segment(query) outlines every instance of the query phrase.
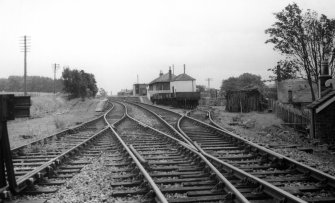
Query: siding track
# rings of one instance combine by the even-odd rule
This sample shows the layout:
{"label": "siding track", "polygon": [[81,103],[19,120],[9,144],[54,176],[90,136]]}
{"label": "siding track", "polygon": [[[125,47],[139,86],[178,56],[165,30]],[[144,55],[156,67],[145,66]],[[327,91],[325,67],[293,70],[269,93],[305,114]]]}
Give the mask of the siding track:
{"label": "siding track", "polygon": [[[124,115],[125,109],[119,108],[120,104],[98,118],[79,126],[48,137],[16,149],[12,150],[18,187],[13,190],[10,188],[1,188],[1,199],[7,199],[10,195],[9,190],[21,195],[37,195],[43,194],[43,198],[48,198],[48,194],[56,193],[62,186],[65,182],[73,177],[80,172],[83,167],[91,163],[103,155],[104,163],[108,163],[103,166],[111,169],[108,175],[109,186],[113,192],[110,196],[116,201],[151,202],[155,201],[160,202],[167,202],[165,198],[160,192],[157,187],[138,160],[113,129],[111,125],[107,122],[107,114],[109,120],[114,122],[117,116]],[[124,184],[124,181],[129,179],[144,183],[136,186],[142,193],[132,193],[133,185]],[[26,201],[24,196],[20,197],[24,199],[20,203]],[[111,113],[116,114],[111,117]],[[46,202],[43,199],[40,202]],[[34,201],[39,202],[36,198]]]}

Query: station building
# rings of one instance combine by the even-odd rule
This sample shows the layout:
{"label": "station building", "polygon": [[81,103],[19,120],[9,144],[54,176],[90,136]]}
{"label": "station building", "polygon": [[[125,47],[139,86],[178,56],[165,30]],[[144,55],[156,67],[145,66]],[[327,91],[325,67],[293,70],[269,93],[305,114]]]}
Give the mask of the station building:
{"label": "station building", "polygon": [[149,83],[148,89],[147,96],[149,99],[155,94],[160,94],[164,93],[168,94],[172,93],[176,94],[179,93],[183,93],[196,92],[196,79],[190,76],[185,73],[185,66],[184,68],[184,73],[177,75],[177,76],[172,73],[171,68],[170,68],[168,73],[163,74],[163,72],[161,71],[158,78],[155,79]]}

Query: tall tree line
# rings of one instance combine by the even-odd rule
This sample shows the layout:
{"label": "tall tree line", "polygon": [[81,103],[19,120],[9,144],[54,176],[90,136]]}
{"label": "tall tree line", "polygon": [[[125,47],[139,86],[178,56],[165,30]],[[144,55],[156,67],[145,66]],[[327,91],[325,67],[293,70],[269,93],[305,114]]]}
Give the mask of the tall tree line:
{"label": "tall tree line", "polygon": [[[46,77],[38,76],[27,76],[27,91],[30,92],[53,92],[54,90],[54,80],[50,78]],[[0,78],[0,91],[15,92],[23,92],[24,90],[24,80],[23,76],[10,76],[7,78]],[[61,92],[63,88],[63,80],[61,79],[56,79],[55,84],[55,88],[56,92]]]}

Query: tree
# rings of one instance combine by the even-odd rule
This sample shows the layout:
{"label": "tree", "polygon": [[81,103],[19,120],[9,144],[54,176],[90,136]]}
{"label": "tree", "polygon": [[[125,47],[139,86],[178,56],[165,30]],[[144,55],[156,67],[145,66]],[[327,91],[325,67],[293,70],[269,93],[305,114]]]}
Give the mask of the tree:
{"label": "tree", "polygon": [[100,88],[99,91],[100,96],[103,97],[107,97],[107,92],[104,90],[106,89]]}
{"label": "tree", "polygon": [[244,73],[238,77],[230,77],[227,79],[222,81],[221,90],[222,92],[226,92],[230,90],[239,90],[245,88],[251,88],[255,87],[259,89],[261,91],[263,91],[264,86],[265,86],[263,81],[262,80],[261,76],[256,75],[249,73]]}
{"label": "tree", "polygon": [[[53,79],[47,77],[37,76],[27,76],[27,91],[30,92],[53,92]],[[24,78],[21,76],[9,76],[8,79],[4,78],[0,79],[0,91],[4,91],[15,92],[23,91],[23,87],[24,83],[23,84]],[[60,78],[55,81],[55,88],[57,92],[61,91],[63,88],[63,82]]]}
{"label": "tree", "polygon": [[196,91],[199,92],[204,92],[206,88],[204,85],[196,85]]}
{"label": "tree", "polygon": [[[280,12],[274,14],[277,20],[269,29],[265,30],[265,33],[270,35],[270,38],[264,43],[270,43],[274,44],[274,49],[284,55],[291,59],[292,63],[293,63],[302,70],[304,76],[308,81],[310,87],[313,101],[315,98],[315,93],[312,87],[313,83],[317,83],[320,73],[321,65],[321,61],[326,60],[333,48],[333,42],[335,30],[335,21],[332,19],[328,19],[326,15],[321,15],[319,19],[317,12],[309,10],[303,14],[302,11],[295,3],[288,5]],[[332,59],[330,65],[332,75],[334,72],[334,64]]]}
{"label": "tree", "polygon": [[235,90],[239,89],[238,84],[238,78],[234,77],[230,77],[227,79],[222,81],[221,90],[221,91],[225,92],[229,90]]}
{"label": "tree", "polygon": [[278,81],[290,79],[294,79],[298,77],[299,69],[299,68],[296,63],[290,60],[279,60],[281,61],[277,62],[277,66],[268,69],[268,71],[270,71],[274,74],[269,77],[271,79],[268,81]]}
{"label": "tree", "polygon": [[68,69],[70,68],[65,68],[62,73],[62,77],[64,81],[64,88],[63,90],[68,93],[70,93],[73,98],[80,97],[82,98],[94,96],[97,94],[98,90],[97,85],[96,87],[96,82],[95,78],[93,74],[86,73],[82,70],[79,71],[75,69],[73,70]]}

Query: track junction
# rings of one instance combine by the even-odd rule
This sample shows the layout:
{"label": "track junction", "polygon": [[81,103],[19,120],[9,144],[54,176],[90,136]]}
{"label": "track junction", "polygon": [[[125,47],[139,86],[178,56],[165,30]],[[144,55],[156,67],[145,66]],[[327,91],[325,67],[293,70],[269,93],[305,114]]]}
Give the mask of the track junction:
{"label": "track junction", "polygon": [[108,196],[105,202],[157,202],[292,202],[335,202],[335,178],[322,172],[281,155],[238,136],[222,128],[212,120],[210,112],[197,110],[181,114],[156,106],[136,102],[118,101],[114,98],[109,101],[109,105],[104,113],[96,119],[32,143],[17,148],[12,150],[17,186],[13,188],[5,187],[0,189],[1,199],[8,199],[12,195],[34,195],[41,198],[41,202],[48,202],[48,195],[38,196],[42,194],[55,194],[61,192],[67,180],[79,174],[84,167],[91,164],[94,160],[104,158],[104,166],[109,172]]}

